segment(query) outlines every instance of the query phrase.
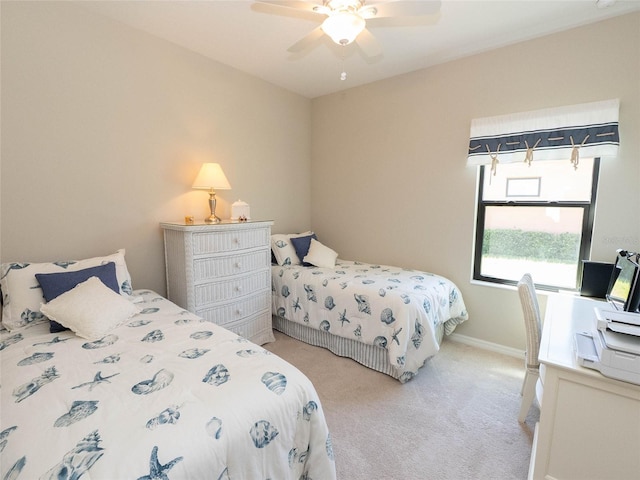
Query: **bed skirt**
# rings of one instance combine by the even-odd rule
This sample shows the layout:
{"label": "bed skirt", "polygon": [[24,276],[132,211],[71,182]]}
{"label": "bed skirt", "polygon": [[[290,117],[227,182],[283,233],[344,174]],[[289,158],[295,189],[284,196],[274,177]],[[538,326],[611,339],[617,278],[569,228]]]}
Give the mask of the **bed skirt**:
{"label": "bed skirt", "polygon": [[[325,348],[339,356],[350,358],[367,367],[390,376],[400,381],[401,374],[389,363],[387,350],[381,347],[362,343],[354,340],[334,335],[322,330],[317,330],[295,322],[290,321],[280,316],[273,315],[273,328],[291,337],[312,345]],[[439,346],[441,344],[444,334],[444,323],[436,326],[436,335]]]}

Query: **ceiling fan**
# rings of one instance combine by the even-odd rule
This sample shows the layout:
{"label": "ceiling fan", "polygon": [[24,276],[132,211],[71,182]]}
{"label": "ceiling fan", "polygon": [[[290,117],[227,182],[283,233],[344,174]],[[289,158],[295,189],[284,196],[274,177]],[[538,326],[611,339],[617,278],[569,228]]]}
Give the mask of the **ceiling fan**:
{"label": "ceiling fan", "polygon": [[[382,25],[389,24],[388,19],[395,18],[425,16],[439,12],[441,0],[381,1],[370,4],[364,0],[320,0],[316,1],[292,0],[277,1],[273,0],[256,0],[255,6],[256,10],[317,20],[322,20],[322,24],[290,47],[288,51],[292,53],[297,53],[305,50],[326,34],[338,45],[345,46],[355,42],[362,50],[367,57],[375,57],[381,55],[381,49],[376,39],[367,29],[368,26]],[[398,26],[397,21],[390,25]]]}

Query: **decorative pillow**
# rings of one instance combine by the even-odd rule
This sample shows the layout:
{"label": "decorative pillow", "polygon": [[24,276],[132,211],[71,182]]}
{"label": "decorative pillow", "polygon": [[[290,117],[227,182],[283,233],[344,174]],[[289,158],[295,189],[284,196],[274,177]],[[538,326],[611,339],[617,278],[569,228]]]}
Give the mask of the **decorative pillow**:
{"label": "decorative pillow", "polygon": [[310,231],[298,234],[277,234],[271,235],[271,245],[272,251],[276,259],[278,265],[298,265],[301,263],[290,240],[293,237],[300,237],[312,234],[313,232]]}
{"label": "decorative pillow", "polygon": [[[311,239],[317,240],[317,236],[314,234],[306,236],[298,237],[291,237],[290,241],[292,243],[298,259],[303,259],[307,254],[309,250]],[[302,261],[302,266],[309,266],[312,264]]]}
{"label": "decorative pillow", "polygon": [[[38,274],[35,275],[43,291],[43,296],[48,303],[60,295],[70,290],[80,283],[85,281],[91,277],[97,277],[108,287],[115,292],[119,294],[119,289],[114,262],[108,262],[107,264],[75,271],[60,273]],[[50,332],[54,334],[68,329],[51,319],[50,320]]]}
{"label": "decorative pillow", "polygon": [[314,239],[311,239],[309,251],[307,255],[302,259],[306,262],[319,267],[334,268],[338,254],[333,250]]}
{"label": "decorative pillow", "polygon": [[125,260],[125,249],[120,249],[114,254],[102,257],[95,257],[83,260],[48,263],[5,263],[0,266],[0,290],[2,291],[3,307],[2,324],[10,331],[34,324],[49,321],[40,311],[40,304],[45,301],[42,290],[35,275],[42,273],[55,273],[75,271],[108,263],[113,262],[116,268],[116,275],[121,295],[129,296],[132,292],[131,278],[128,271]]}
{"label": "decorative pillow", "polygon": [[90,278],[52,300],[52,301],[41,306],[41,311],[50,318],[70,329],[79,336],[92,341],[98,340],[137,313],[138,311],[135,305],[121,295],[117,294],[96,277]]}

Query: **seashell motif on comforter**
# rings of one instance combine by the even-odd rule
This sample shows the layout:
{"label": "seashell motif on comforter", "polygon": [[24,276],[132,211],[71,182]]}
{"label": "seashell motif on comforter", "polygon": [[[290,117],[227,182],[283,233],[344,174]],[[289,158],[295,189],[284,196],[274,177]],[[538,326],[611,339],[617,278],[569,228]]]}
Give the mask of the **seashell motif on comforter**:
{"label": "seashell motif on comforter", "polygon": [[271,423],[265,420],[260,420],[253,425],[250,430],[250,434],[254,444],[256,448],[263,448],[271,443],[272,440],[278,436],[279,432]]}
{"label": "seashell motif on comforter", "polygon": [[78,479],[88,471],[104,454],[104,449],[98,445],[101,441],[99,433],[95,430],[77,443],[75,447],[68,451],[60,462],[45,474],[41,479],[56,480],[64,478],[69,479]]}
{"label": "seashell motif on comforter", "polygon": [[70,410],[59,418],[54,423],[54,427],[66,427],[85,418],[94,413],[97,409],[98,401],[74,401]]}
{"label": "seashell motif on comforter", "polygon": [[87,342],[82,345],[82,349],[83,348],[90,350],[108,347],[112,345],[118,341],[118,336],[116,335],[110,334],[96,341],[91,342]]}
{"label": "seashell motif on comforter", "polygon": [[37,392],[43,386],[61,377],[54,366],[53,367],[47,368],[40,376],[33,379],[29,382],[18,387],[14,390],[13,394],[16,398],[15,402],[18,403],[24,400]]}
{"label": "seashell motif on comforter", "polygon": [[202,381],[211,385],[219,386],[229,381],[230,377],[230,374],[227,368],[222,364],[218,364],[210,369],[205,376]]}
{"label": "seashell motif on comforter", "polygon": [[180,357],[190,359],[197,359],[211,350],[207,349],[192,348],[184,351],[177,355]]}
{"label": "seashell motif on comforter", "polygon": [[285,391],[287,382],[286,376],[280,373],[276,372],[266,372],[261,379],[262,383],[271,391],[280,396]]}
{"label": "seashell motif on comforter", "polygon": [[23,336],[21,333],[17,333],[8,337],[2,341],[0,343],[0,351],[6,348],[11,345],[20,341],[23,340]]}
{"label": "seashell motif on comforter", "polygon": [[18,366],[24,366],[31,365],[44,362],[49,360],[54,357],[54,352],[46,352],[38,353],[38,352],[24,359],[17,363]]}
{"label": "seashell motif on comforter", "polygon": [[208,434],[215,439],[220,439],[222,432],[222,420],[216,417],[212,417],[206,424],[205,428]]}
{"label": "seashell motif on comforter", "polygon": [[149,342],[151,343],[160,341],[164,340],[164,335],[162,331],[158,329],[157,329],[150,332],[143,337],[141,341],[145,342]]}
{"label": "seashell motif on comforter", "polygon": [[154,375],[152,379],[142,381],[138,383],[131,388],[132,392],[139,395],[146,395],[161,390],[170,384],[175,376],[170,372],[164,369],[161,369]]}
{"label": "seashell motif on comforter", "polygon": [[146,424],[146,428],[152,430],[156,428],[161,425],[168,424],[173,424],[177,423],[180,418],[180,414],[179,407],[175,405],[168,407],[155,417],[151,418]]}
{"label": "seashell motif on comforter", "polygon": [[198,340],[202,340],[210,338],[213,334],[213,332],[209,331],[199,331],[192,333],[190,336],[190,338]]}

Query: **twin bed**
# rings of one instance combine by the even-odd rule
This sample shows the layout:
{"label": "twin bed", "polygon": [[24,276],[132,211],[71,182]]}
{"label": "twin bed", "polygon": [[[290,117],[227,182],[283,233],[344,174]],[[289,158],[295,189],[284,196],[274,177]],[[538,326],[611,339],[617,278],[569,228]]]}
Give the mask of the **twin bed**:
{"label": "twin bed", "polygon": [[[225,479],[335,479],[335,466],[330,436],[318,395],[310,381],[296,368],[266,350],[175,305],[150,290],[131,291],[123,251],[115,256],[54,264],[4,264],[2,270],[3,324],[11,329],[0,332],[1,395],[0,436],[0,479],[70,478],[112,479],[119,478],[157,479],[198,478]],[[37,271],[63,275],[57,282],[66,282],[65,274],[75,277],[79,271],[116,262],[119,292],[89,289],[74,297],[75,287],[46,303],[35,275]],[[68,324],[78,331],[64,330],[51,333],[52,322],[37,310],[41,302],[50,305],[49,311],[63,327]],[[121,318],[116,327],[104,327],[114,316]],[[83,289],[89,280],[76,285]],[[98,318],[100,325],[90,325]]]}
{"label": "twin bed", "polygon": [[403,383],[412,379],[428,358],[437,353],[444,335],[452,333],[457,326],[468,318],[461,294],[452,282],[438,275],[395,267],[342,260],[338,260],[333,268],[296,265],[272,265],[272,309],[275,329],[304,342],[329,349],[335,354],[351,358],[368,367],[391,376]]}
{"label": "twin bed", "polygon": [[335,354],[351,358],[368,367],[391,376],[403,383],[412,379],[428,358],[436,354],[444,335],[452,334],[457,325],[469,319],[461,293],[453,282],[441,276],[419,271],[338,259],[338,253],[321,243],[312,231],[299,234],[286,234],[272,235],[272,311],[275,329],[304,342],[329,349]]}
{"label": "twin bed", "polygon": [[[111,256],[49,264],[3,263],[0,274],[3,305],[0,335],[0,475],[2,479],[71,478],[111,479],[115,478],[310,479],[336,479],[331,437],[317,392],[309,380],[295,367],[260,347],[175,305],[151,290],[133,290],[122,250]],[[468,317],[459,289],[446,278],[428,273],[341,260],[310,233],[291,243],[292,236],[272,235],[272,301],[274,327],[288,335],[328,349],[405,382],[413,378],[424,362],[438,351],[442,338]],[[291,244],[303,242],[298,258]]]}

